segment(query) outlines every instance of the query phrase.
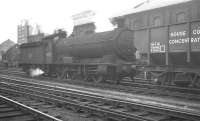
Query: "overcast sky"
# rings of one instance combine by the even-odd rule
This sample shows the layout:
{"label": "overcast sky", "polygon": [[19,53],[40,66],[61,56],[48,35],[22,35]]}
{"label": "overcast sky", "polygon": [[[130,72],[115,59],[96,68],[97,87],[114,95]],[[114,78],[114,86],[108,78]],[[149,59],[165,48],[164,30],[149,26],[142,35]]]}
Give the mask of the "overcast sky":
{"label": "overcast sky", "polygon": [[41,26],[41,30],[46,33],[52,33],[54,29],[59,28],[63,28],[69,32],[69,34],[72,30],[73,24],[71,16],[77,13],[79,13],[86,10],[92,10],[96,13],[96,17],[95,21],[97,26],[97,31],[103,31],[108,30],[112,28],[112,25],[110,24],[108,19],[115,14],[125,10],[128,9],[132,8],[139,3],[146,0],[3,0],[1,1],[0,2],[0,13],[1,17],[0,22],[0,43],[8,39],[10,39],[15,42],[17,42],[17,26],[20,22],[22,19],[26,19],[30,21],[32,23],[37,23]]}

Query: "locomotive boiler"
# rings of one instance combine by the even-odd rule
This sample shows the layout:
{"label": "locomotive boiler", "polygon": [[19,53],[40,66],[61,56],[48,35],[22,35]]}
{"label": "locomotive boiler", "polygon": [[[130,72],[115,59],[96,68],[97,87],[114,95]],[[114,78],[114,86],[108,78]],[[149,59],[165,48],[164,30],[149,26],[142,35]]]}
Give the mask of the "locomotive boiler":
{"label": "locomotive boiler", "polygon": [[114,56],[121,60],[129,62],[134,62],[135,58],[135,53],[136,49],[134,46],[133,40],[132,31],[128,30],[123,30],[117,29],[113,31],[112,31],[97,33],[79,36],[70,37],[65,39],[60,40],[55,46],[56,50],[57,56],[62,57],[72,57],[78,59],[94,58],[98,58],[99,60],[104,57],[109,55]]}

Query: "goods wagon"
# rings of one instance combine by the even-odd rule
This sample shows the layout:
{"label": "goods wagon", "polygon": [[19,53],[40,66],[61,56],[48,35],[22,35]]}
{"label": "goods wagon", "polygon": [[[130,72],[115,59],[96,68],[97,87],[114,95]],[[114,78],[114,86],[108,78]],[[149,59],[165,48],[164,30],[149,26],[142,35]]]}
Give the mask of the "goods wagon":
{"label": "goods wagon", "polygon": [[87,79],[85,80],[100,81],[108,79],[113,80],[117,78],[117,73],[121,73],[121,75],[130,75],[131,69],[131,65],[135,60],[135,53],[136,49],[134,46],[132,32],[126,29],[117,29],[112,31],[99,33],[89,34],[78,36],[73,36],[66,38],[60,38],[55,41],[55,39],[49,38],[40,42],[29,43],[21,45],[21,52],[22,50],[21,57],[22,58],[20,65],[27,71],[33,68],[38,68],[42,69],[45,73],[44,74],[51,76],[55,76],[59,78],[77,78],[79,77]]}
{"label": "goods wagon", "polygon": [[183,86],[195,86],[199,86],[200,70],[200,21],[196,21],[186,22],[164,26],[154,27],[146,29],[136,30],[134,32],[134,43],[141,55],[140,61],[140,65],[147,65],[143,69],[144,71],[149,73],[150,76],[145,78],[153,79],[154,77],[154,81],[159,81],[159,83],[167,83],[171,85],[175,84]]}

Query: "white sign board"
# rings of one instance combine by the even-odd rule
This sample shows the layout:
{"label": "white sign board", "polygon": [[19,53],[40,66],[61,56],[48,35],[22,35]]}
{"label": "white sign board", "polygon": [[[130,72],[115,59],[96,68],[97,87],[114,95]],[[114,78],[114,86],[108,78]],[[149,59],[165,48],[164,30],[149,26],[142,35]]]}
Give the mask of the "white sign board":
{"label": "white sign board", "polygon": [[80,25],[88,23],[91,23],[95,21],[93,21],[95,14],[93,11],[89,10],[87,11],[86,11],[73,15],[72,18],[74,22],[74,26]]}

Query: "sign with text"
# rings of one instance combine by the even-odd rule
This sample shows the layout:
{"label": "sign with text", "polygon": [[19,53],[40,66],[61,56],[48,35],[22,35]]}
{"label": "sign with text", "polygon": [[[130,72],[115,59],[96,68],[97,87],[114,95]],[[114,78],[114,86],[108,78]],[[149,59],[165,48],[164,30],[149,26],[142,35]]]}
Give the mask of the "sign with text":
{"label": "sign with text", "polygon": [[[170,50],[174,50],[187,51],[189,42],[191,43],[191,50],[193,51],[198,50],[199,52],[200,46],[200,22],[195,22],[191,23],[191,29],[189,34],[189,28],[188,24],[184,24],[172,26],[170,27],[169,40],[169,44]],[[189,39],[189,35],[190,33],[190,37]]]}
{"label": "sign with text", "polygon": [[188,25],[186,24],[181,24],[177,25],[173,25],[169,27],[169,51],[175,52],[176,51],[178,52],[183,51],[187,51],[187,43],[189,42],[188,35],[189,35],[188,30]]}
{"label": "sign with text", "polygon": [[[151,53],[163,53],[167,51],[167,44],[169,44],[169,52],[184,52],[188,51],[189,47],[189,42],[191,51],[200,51],[200,22],[192,22],[190,25],[190,31],[189,28],[189,24],[187,23],[182,24],[174,25],[169,26],[169,33],[167,33],[167,27],[163,27],[153,28],[151,30],[150,41],[151,39],[150,48]],[[190,33],[190,37],[189,35]]]}
{"label": "sign with text", "polygon": [[200,51],[200,22],[195,22],[191,24],[191,30],[192,28],[191,35],[191,50],[194,51]]}
{"label": "sign with text", "polygon": [[150,45],[151,53],[164,53],[166,50],[167,34],[167,30],[166,27],[159,27],[161,28],[157,28],[151,29],[151,41]]}

